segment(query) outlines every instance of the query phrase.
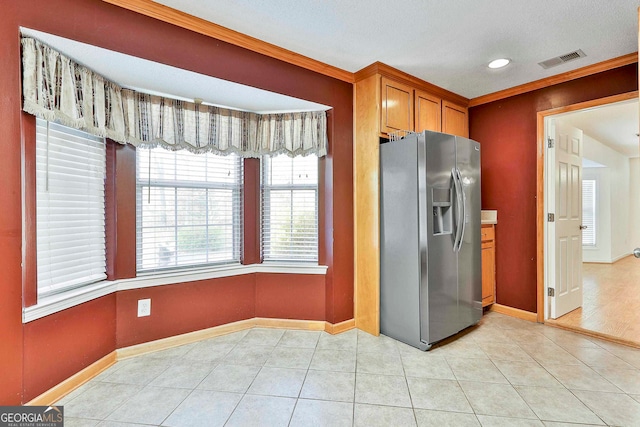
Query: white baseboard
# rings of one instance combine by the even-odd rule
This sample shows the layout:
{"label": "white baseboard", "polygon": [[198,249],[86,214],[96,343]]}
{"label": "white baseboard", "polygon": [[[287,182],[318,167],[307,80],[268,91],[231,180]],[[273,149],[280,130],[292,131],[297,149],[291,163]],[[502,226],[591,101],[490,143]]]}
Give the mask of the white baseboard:
{"label": "white baseboard", "polygon": [[631,253],[625,253],[616,257],[611,260],[611,263],[614,263],[618,261],[631,255],[633,254]]}

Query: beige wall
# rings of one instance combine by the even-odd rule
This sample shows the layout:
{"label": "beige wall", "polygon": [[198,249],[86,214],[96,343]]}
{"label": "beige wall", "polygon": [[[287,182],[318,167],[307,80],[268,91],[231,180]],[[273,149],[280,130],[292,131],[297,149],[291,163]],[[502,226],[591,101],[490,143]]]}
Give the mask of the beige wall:
{"label": "beige wall", "polygon": [[583,253],[583,262],[596,262],[611,263],[629,254],[631,241],[630,234],[630,205],[631,201],[630,180],[630,167],[628,157],[614,150],[584,133],[584,157],[606,166],[602,168],[583,168],[583,178],[597,178],[596,201],[597,205],[596,222],[596,248],[584,248]]}
{"label": "beige wall", "polygon": [[629,160],[630,166],[630,240],[629,250],[640,247],[640,158],[633,158]]}

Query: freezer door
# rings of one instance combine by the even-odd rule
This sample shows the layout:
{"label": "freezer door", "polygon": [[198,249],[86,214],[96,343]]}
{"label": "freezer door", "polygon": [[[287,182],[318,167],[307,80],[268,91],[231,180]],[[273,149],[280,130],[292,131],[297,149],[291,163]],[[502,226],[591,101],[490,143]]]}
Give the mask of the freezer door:
{"label": "freezer door", "polygon": [[464,230],[458,255],[458,294],[459,300],[458,311],[461,330],[478,322],[482,315],[481,230],[480,212],[481,208],[480,163],[480,144],[475,141],[460,137],[456,137],[456,149],[457,167],[460,173],[460,179],[464,194]]}
{"label": "freezer door", "polygon": [[452,171],[456,165],[455,137],[445,134],[425,131],[419,143],[418,150],[419,157],[420,197],[424,204],[420,212],[421,237],[420,241],[421,249],[421,340],[430,345],[459,331],[457,277],[457,260],[453,247],[456,230],[456,195],[453,188]]}
{"label": "freezer door", "polygon": [[418,217],[417,137],[411,137],[403,140],[385,143],[380,146],[380,280],[380,323],[381,333],[416,347],[420,347],[420,332],[419,275],[420,271]]}

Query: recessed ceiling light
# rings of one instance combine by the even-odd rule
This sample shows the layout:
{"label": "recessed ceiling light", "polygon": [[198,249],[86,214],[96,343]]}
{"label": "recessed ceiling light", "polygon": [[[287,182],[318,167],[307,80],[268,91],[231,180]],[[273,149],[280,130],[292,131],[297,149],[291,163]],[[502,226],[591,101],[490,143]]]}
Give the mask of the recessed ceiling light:
{"label": "recessed ceiling light", "polygon": [[488,67],[494,69],[505,67],[507,65],[511,62],[510,59],[504,58],[499,58],[501,59],[496,59],[492,61],[488,64]]}

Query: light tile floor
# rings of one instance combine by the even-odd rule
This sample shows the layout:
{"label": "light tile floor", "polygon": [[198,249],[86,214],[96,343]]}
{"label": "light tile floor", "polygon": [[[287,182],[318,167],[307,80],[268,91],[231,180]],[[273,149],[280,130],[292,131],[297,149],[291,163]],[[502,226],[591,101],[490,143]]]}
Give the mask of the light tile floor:
{"label": "light tile floor", "polygon": [[354,330],[333,336],[322,332],[269,329],[252,329],[121,361],[57,403],[65,406],[65,426],[131,426],[135,425],[192,426],[564,426],[574,423],[591,425],[640,426],[640,350],[598,340],[563,330],[490,313],[476,326],[454,339],[423,352],[384,336],[376,337]]}

